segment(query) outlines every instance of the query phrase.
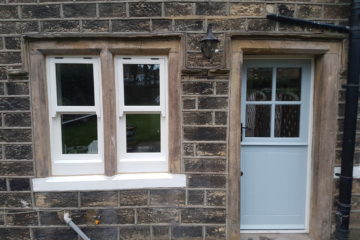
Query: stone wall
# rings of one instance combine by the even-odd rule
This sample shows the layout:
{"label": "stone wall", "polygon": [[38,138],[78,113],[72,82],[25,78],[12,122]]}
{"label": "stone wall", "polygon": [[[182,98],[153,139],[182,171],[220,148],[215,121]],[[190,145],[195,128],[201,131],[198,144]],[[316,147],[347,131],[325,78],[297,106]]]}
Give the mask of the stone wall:
{"label": "stone wall", "polygon": [[[67,227],[61,219],[64,211],[69,211],[73,219],[92,239],[200,239],[225,239],[226,231],[226,212],[232,209],[226,209],[227,175],[228,74],[209,74],[205,71],[184,73],[182,79],[183,155],[182,170],[187,176],[187,187],[183,189],[161,189],[91,192],[48,192],[32,193],[30,180],[34,175],[32,151],[31,107],[29,97],[30,82],[28,76],[14,71],[22,68],[23,33],[92,33],[96,32],[137,33],[183,33],[186,41],[186,68],[226,68],[225,35],[236,33],[257,33],[288,32],[301,34],[306,33],[322,33],[322,30],[294,26],[266,20],[265,15],[269,13],[279,13],[284,15],[335,23],[346,24],[349,12],[349,0],[259,1],[158,1],[52,0],[0,0],[0,239],[9,240],[22,240],[77,239],[75,233]],[[199,40],[204,34],[208,23],[213,24],[216,35],[221,41],[219,52],[211,62],[203,58],[199,48]],[[354,188],[354,211],[352,222],[353,228],[360,228],[360,181],[356,180]],[[96,217],[100,215],[100,224],[95,224]],[[360,164],[360,157],[357,153],[356,163]],[[343,98],[341,96],[340,105],[341,110]],[[342,113],[339,113],[340,126]]]}

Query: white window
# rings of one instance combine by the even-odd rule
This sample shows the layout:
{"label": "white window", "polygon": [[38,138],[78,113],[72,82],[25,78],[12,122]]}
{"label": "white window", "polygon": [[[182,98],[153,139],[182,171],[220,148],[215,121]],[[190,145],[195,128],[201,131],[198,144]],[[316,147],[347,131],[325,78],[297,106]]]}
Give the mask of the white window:
{"label": "white window", "polygon": [[132,57],[116,57],[115,61],[118,111],[119,122],[118,120],[118,172],[122,173],[137,172],[168,172],[167,142],[168,140],[167,131],[167,96],[166,92],[167,86],[167,57]]}
{"label": "white window", "polygon": [[100,62],[98,57],[55,57],[47,57],[47,71],[50,129],[52,168],[52,175],[69,175],[100,174],[104,174],[103,149],[103,133],[101,103],[101,87]]}

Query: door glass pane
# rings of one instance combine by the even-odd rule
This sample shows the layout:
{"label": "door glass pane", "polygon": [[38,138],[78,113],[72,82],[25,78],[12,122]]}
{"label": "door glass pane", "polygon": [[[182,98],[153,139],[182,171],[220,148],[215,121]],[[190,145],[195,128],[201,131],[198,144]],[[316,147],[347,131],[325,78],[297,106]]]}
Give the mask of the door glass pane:
{"label": "door glass pane", "polygon": [[279,101],[300,101],[301,99],[301,68],[278,68],[277,70],[276,91],[276,100]]}
{"label": "door glass pane", "polygon": [[56,63],[56,73],[57,95],[57,104],[60,106],[94,106],[94,87],[93,68],[93,64],[70,64]]}
{"label": "door glass pane", "polygon": [[96,114],[61,114],[62,148],[63,154],[98,154],[98,147],[97,124],[97,118]]}
{"label": "door glass pane", "polygon": [[126,114],[126,130],[127,148],[127,152],[160,152],[160,114]]}
{"label": "door glass pane", "polygon": [[276,105],[275,110],[275,137],[299,137],[300,117],[300,105]]}
{"label": "door glass pane", "polygon": [[131,106],[140,105],[144,106],[149,105],[157,106],[160,105],[159,84],[160,79],[159,72],[159,64],[123,64],[124,78],[125,105]]}
{"label": "door glass pane", "polygon": [[247,95],[246,97],[247,101],[269,101],[271,100],[272,92],[272,68],[248,68],[247,73]]}
{"label": "door glass pane", "polygon": [[245,136],[248,137],[270,137],[271,111],[271,105],[252,105],[248,104],[246,107],[246,126],[247,128],[245,132]]}

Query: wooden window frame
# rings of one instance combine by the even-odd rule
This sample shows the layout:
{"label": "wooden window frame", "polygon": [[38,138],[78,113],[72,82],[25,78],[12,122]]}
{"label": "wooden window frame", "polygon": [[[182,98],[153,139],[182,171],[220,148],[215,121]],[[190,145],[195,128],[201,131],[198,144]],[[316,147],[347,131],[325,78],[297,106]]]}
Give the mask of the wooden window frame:
{"label": "wooden window frame", "polygon": [[[49,109],[49,113],[51,158],[51,168],[53,175],[73,175],[96,174],[104,174],[103,149],[103,120],[101,102],[101,85],[100,62],[98,56],[91,56],[91,59],[80,57],[47,56],[46,60],[48,93]],[[94,87],[94,106],[58,106],[57,99],[57,89],[55,67],[56,63],[69,63],[74,64],[79,63],[81,64],[85,63],[93,65]],[[98,154],[62,154],[61,144],[62,138],[61,139],[60,115],[65,113],[78,114],[95,113],[97,117]]]}
{"label": "wooden window frame", "polygon": [[[116,56],[115,59],[116,87],[117,93],[118,129],[118,173],[155,172],[167,172],[168,170],[167,138],[168,132],[167,107],[168,91],[166,91],[168,79],[167,62],[167,56]],[[123,64],[160,64],[159,73],[160,77],[159,81],[160,101],[159,106],[126,106],[125,101],[125,90],[123,82]],[[126,153],[126,137],[124,133],[126,132],[126,114],[143,114],[146,113],[148,114],[153,113],[160,114],[160,130],[161,134],[160,141],[161,151],[158,153]]]}
{"label": "wooden window frame", "polygon": [[321,39],[315,36],[304,39],[288,36],[279,37],[263,36],[242,36],[229,37],[230,44],[228,61],[230,68],[230,94],[229,99],[230,103],[229,114],[229,138],[228,165],[228,172],[229,176],[228,183],[227,208],[228,212],[227,225],[227,239],[234,240],[240,238],[240,181],[241,177],[239,155],[240,157],[240,116],[241,112],[239,105],[241,98],[241,79],[243,55],[283,55],[312,56],[315,60],[315,67],[313,99],[313,108],[312,137],[312,146],[310,146],[311,156],[310,210],[309,229],[309,238],[314,239],[325,240],[330,239],[333,199],[333,175],[335,159],[337,120],[338,85],[340,72],[345,68],[343,36],[339,36],[332,39]]}
{"label": "wooden window frame", "polygon": [[168,80],[167,89],[169,97],[167,105],[169,110],[168,115],[168,173],[181,173],[181,140],[177,137],[181,135],[181,118],[180,93],[181,71],[183,64],[183,55],[181,49],[183,42],[181,35],[167,36],[159,36],[155,38],[151,36],[89,36],[85,37],[73,36],[48,36],[48,37],[33,35],[25,37],[25,63],[28,67],[31,80],[31,97],[33,121],[33,137],[35,168],[35,177],[41,178],[54,176],[51,170],[50,134],[49,113],[48,108],[49,104],[47,91],[48,87],[46,77],[46,57],[51,55],[72,56],[76,55],[87,56],[99,56],[101,64],[102,87],[102,109],[103,113],[104,157],[104,172],[106,176],[116,176],[117,172],[118,157],[117,150],[117,109],[115,83],[115,69],[114,62],[115,56],[166,56],[168,60]]}

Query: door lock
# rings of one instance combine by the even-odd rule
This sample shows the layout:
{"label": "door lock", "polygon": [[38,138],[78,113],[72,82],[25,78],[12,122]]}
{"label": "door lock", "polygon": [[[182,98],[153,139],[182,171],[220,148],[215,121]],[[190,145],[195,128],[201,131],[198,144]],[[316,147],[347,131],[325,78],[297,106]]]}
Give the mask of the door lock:
{"label": "door lock", "polygon": [[241,142],[243,139],[243,130],[249,129],[250,130],[253,128],[245,127],[244,128],[243,123],[241,123]]}

